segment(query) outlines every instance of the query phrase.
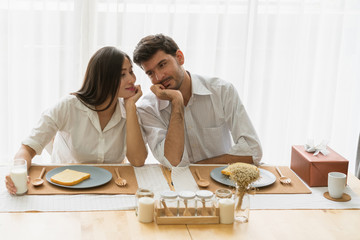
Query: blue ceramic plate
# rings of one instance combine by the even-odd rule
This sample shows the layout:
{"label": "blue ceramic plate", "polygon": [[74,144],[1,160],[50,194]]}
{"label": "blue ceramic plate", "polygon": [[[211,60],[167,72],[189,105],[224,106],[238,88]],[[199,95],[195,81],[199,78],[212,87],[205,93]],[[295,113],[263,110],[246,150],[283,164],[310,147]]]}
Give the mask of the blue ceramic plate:
{"label": "blue ceramic plate", "polygon": [[[276,178],[274,174],[266,170],[259,168],[260,172],[260,178],[256,181],[251,184],[251,186],[256,188],[268,186],[272,184],[276,181]],[[221,173],[221,169],[222,170],[228,166],[224,166],[213,169],[210,174],[211,178],[217,182],[218,182],[225,185],[235,187],[235,183],[230,180],[229,177]]]}
{"label": "blue ceramic plate", "polygon": [[[112,178],[112,174],[108,171],[102,168],[95,167],[82,165],[72,165],[68,166],[60,167],[50,170],[46,175],[46,180],[50,183],[57,186],[68,188],[78,189],[85,188],[90,188],[100,186],[105,184],[109,182]],[[68,169],[88,173],[91,175],[90,178],[83,181],[75,185],[71,186],[67,186],[55,183],[50,180],[52,176],[65,170]]]}

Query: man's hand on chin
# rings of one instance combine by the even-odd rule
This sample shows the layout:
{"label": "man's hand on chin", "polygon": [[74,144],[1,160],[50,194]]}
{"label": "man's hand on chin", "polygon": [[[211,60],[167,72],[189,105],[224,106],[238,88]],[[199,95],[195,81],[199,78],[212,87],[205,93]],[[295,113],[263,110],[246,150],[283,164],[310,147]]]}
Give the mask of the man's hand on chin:
{"label": "man's hand on chin", "polygon": [[183,104],[183,97],[180,91],[179,90],[167,89],[161,84],[154,84],[156,85],[152,85],[150,89],[159,99],[163,100],[167,100],[171,102],[172,102],[175,100],[177,102],[182,102]]}

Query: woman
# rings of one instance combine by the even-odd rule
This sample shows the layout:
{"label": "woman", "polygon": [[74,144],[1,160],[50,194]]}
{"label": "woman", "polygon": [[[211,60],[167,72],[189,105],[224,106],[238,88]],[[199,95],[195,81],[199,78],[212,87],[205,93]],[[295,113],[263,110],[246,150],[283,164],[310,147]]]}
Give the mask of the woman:
{"label": "woman", "polygon": [[[134,85],[136,78],[132,69],[132,63],[128,55],[114,47],[104,47],[97,51],[89,61],[83,84],[80,90],[67,96],[53,107],[43,113],[38,125],[33,129],[29,137],[24,140],[19,150],[15,155],[15,159],[22,158],[27,160],[28,169],[31,165],[31,161],[36,154],[40,154],[46,145],[55,137],[52,154],[52,162],[57,163],[121,163],[126,156],[130,163],[135,166],[143,166],[147,156],[147,152],[138,120],[135,103],[142,95],[140,85]],[[9,175],[5,179],[8,191],[12,194],[16,194],[16,189]]]}

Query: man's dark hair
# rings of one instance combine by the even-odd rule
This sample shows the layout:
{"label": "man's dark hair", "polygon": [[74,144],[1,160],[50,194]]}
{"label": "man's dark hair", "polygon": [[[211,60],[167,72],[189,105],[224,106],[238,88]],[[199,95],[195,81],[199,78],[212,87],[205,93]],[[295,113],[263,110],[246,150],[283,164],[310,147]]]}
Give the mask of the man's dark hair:
{"label": "man's dark hair", "polygon": [[175,41],[171,38],[162,34],[158,34],[154,35],[150,35],[145,37],[140,40],[135,49],[133,53],[133,60],[137,65],[141,67],[141,63],[150,59],[157,51],[161,50],[168,54],[173,55],[171,56],[176,56],[176,53],[179,48]]}

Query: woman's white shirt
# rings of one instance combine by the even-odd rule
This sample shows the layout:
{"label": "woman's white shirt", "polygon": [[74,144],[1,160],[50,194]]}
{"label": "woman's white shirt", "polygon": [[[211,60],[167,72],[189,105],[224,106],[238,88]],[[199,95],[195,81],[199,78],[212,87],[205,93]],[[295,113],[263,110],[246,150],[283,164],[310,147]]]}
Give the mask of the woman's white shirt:
{"label": "woman's white shirt", "polygon": [[31,134],[21,143],[34,149],[39,156],[48,143],[54,139],[52,154],[52,162],[57,163],[121,163],[125,157],[126,151],[126,114],[123,99],[119,98],[115,111],[105,128],[101,130],[98,114],[84,105],[75,95],[69,95],[64,98],[54,106],[43,113],[36,127],[32,129]]}

